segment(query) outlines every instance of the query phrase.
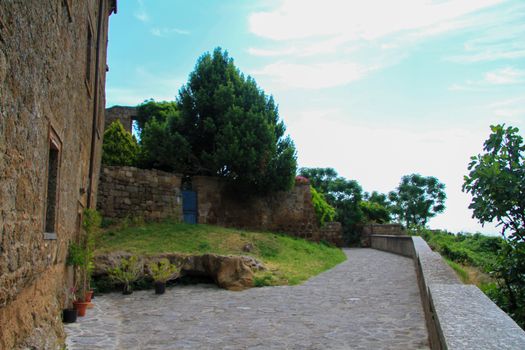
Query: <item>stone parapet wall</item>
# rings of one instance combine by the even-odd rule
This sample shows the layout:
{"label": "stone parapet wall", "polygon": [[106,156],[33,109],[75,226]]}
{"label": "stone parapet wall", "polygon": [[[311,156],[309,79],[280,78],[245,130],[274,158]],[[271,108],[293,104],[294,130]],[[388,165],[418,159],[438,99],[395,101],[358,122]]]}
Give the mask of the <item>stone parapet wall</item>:
{"label": "stone parapet wall", "polygon": [[370,247],[371,245],[370,237],[373,235],[403,236],[406,236],[406,233],[402,225],[398,224],[366,224],[361,227],[361,243],[360,241],[362,247]]}
{"label": "stone parapet wall", "polygon": [[377,249],[411,257],[414,261],[424,311],[432,349],[485,349],[489,350],[510,349],[525,349],[525,332],[505,313],[474,285],[465,285],[460,282],[454,272],[444,261],[438,253],[432,251],[426,242],[420,237],[405,237],[381,235],[371,235],[371,247]]}
{"label": "stone parapet wall", "polygon": [[146,220],[174,219],[178,221],[182,221],[182,206],[180,189],[181,185],[181,176],[156,170],[148,170],[131,167],[104,166],[101,171],[97,207],[104,217],[112,218],[141,217]]}
{"label": "stone parapet wall", "polygon": [[[267,196],[243,198],[232,194],[227,190],[224,181],[215,177],[195,176],[191,180],[193,190],[197,192],[198,223],[240,228],[280,232],[314,241],[325,241],[339,246],[343,246],[342,228],[339,223],[327,223],[323,228],[319,227],[311,198],[309,185],[299,184],[289,191],[278,192]],[[100,179],[98,208],[103,216],[113,218],[140,216],[148,220],[171,218],[182,221],[182,204],[180,195],[181,181],[180,176],[155,170],[146,170],[129,167],[108,167],[103,168]]]}

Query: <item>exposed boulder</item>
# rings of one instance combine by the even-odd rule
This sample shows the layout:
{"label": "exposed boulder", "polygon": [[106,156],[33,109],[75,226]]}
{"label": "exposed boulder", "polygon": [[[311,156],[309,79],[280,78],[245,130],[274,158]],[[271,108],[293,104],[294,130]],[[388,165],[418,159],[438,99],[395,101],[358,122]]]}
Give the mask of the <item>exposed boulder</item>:
{"label": "exposed boulder", "polygon": [[[206,276],[212,278],[218,286],[225,289],[238,291],[253,287],[253,274],[255,271],[266,270],[263,264],[253,257],[247,256],[225,256],[212,254],[196,255],[189,255],[174,253],[166,253],[149,256],[141,256],[140,258],[144,265],[146,266],[163,258],[167,258],[172,263],[181,266],[181,275],[196,276]],[[95,262],[94,277],[107,275],[108,270],[117,266],[123,258],[129,258],[132,254],[128,252],[113,252],[108,254],[96,255]]]}

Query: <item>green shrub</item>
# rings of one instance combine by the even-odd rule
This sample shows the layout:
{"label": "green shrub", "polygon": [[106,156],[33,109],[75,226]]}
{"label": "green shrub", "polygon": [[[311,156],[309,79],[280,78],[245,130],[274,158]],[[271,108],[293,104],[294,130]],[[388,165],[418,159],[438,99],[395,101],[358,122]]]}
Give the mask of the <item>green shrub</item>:
{"label": "green shrub", "polygon": [[104,133],[102,163],[107,165],[131,166],[136,164],[137,159],[140,149],[136,139],[132,134],[126,131],[119,120],[117,120],[111,123]]}
{"label": "green shrub", "polygon": [[108,274],[110,278],[114,281],[124,284],[125,286],[129,286],[130,284],[138,279],[142,271],[142,265],[137,256],[132,256],[129,258],[125,258],[121,259],[120,264],[114,268],[108,269]]}
{"label": "green shrub", "polygon": [[166,258],[164,258],[159,261],[148,265],[150,272],[151,276],[155,282],[165,282],[172,278],[177,277],[180,271],[180,267],[170,263],[170,261]]}
{"label": "green shrub", "polygon": [[334,208],[330,205],[326,201],[323,194],[316,191],[314,187],[310,186],[310,189],[312,197],[312,203],[314,207],[317,219],[320,226],[323,226],[327,222],[333,221],[336,213]]}

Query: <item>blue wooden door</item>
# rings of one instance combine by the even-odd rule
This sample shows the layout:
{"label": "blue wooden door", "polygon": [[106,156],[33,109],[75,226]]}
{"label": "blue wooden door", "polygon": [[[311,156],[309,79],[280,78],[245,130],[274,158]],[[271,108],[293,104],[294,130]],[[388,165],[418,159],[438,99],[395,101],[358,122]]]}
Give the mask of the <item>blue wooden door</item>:
{"label": "blue wooden door", "polygon": [[197,193],[194,191],[188,191],[184,190],[186,191],[182,191],[183,207],[183,217],[185,223],[193,224],[197,224]]}

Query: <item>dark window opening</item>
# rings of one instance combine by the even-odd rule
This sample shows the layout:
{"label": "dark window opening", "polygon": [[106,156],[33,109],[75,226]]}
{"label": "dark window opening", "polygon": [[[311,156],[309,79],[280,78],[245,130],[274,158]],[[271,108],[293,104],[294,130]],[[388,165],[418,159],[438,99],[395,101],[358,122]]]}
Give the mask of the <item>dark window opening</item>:
{"label": "dark window opening", "polygon": [[47,188],[46,213],[45,220],[45,233],[56,233],[56,222],[58,199],[58,185],[59,163],[59,149],[51,140],[49,150]]}
{"label": "dark window opening", "polygon": [[90,83],[91,83],[91,73],[92,49],[92,35],[90,26],[88,24],[87,37],[86,66],[86,78],[89,84]]}

